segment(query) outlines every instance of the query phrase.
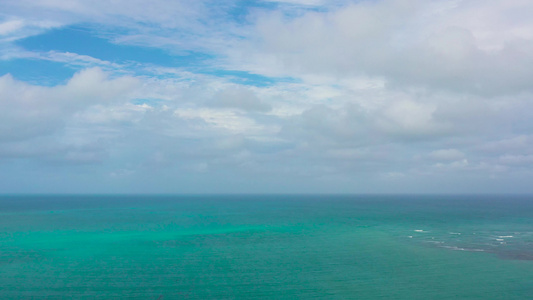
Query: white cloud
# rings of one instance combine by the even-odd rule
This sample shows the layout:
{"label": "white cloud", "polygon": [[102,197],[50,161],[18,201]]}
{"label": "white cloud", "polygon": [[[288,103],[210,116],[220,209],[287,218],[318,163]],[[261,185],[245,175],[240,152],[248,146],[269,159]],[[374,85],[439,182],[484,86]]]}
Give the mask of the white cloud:
{"label": "white cloud", "polygon": [[128,98],[129,91],[133,89],[138,83],[134,77],[122,77],[114,79],[109,79],[106,74],[97,68],[83,70],[75,75],[66,84],[53,87],[48,87],[32,85],[16,80],[8,74],[0,77],[0,138],[5,139],[23,139],[50,133],[61,128],[68,119],[76,112],[94,105],[114,103]]}
{"label": "white cloud", "polygon": [[478,146],[478,149],[484,152],[497,154],[500,153],[512,153],[514,154],[527,153],[533,149],[533,137],[529,135],[518,135],[518,136],[506,138],[501,140],[496,140],[485,143]]}
{"label": "white cloud", "polygon": [[383,111],[382,116],[378,121],[379,125],[386,131],[395,134],[409,136],[425,136],[438,134],[447,130],[449,130],[449,125],[437,122],[434,118],[434,114],[436,110],[435,106],[431,104],[419,103],[407,100],[405,101],[395,101]]}
{"label": "white cloud", "polygon": [[198,50],[211,51],[213,47],[220,47],[228,44],[228,37],[238,35],[238,28],[230,25],[220,27],[220,23],[227,18],[221,11],[231,5],[225,1],[216,2],[208,1],[171,1],[159,0],[151,1],[149,7],[141,0],[128,1],[124,0],[112,1],[97,0],[87,1],[78,0],[66,1],[47,0],[43,1],[28,0],[6,1],[0,2],[0,11],[24,23],[24,26],[11,31],[11,39],[14,40],[41,33],[50,28],[56,28],[83,23],[89,25],[99,24],[113,28],[122,28],[121,32],[99,26],[101,36],[117,44],[139,45],[149,47],[162,47],[175,53],[183,53],[190,50]]}
{"label": "white cloud", "polygon": [[223,90],[217,92],[213,97],[212,101],[210,101],[210,105],[217,107],[225,107],[241,109],[245,111],[255,111],[264,112],[269,110],[272,108],[270,106],[259,99],[253,91],[248,88],[238,87],[230,87]]}
{"label": "white cloud", "polygon": [[[255,6],[242,22],[228,11],[237,2],[225,1],[155,1],[148,7],[139,1],[20,1],[0,2],[1,14],[10,16],[0,24],[1,59],[26,58],[47,60],[82,69],[63,84],[49,87],[27,83],[7,75],[0,77],[0,159],[52,163],[100,165],[97,175],[119,181],[170,178],[222,185],[219,180],[232,180],[236,187],[254,177],[261,185],[268,181],[272,187],[295,184],[300,191],[323,184],[324,191],[357,191],[357,187],[380,192],[392,182],[416,188],[420,183],[440,179],[458,183],[470,175],[483,183],[491,177],[517,178],[531,171],[531,128],[533,61],[533,22],[530,17],[533,3],[522,0],[421,1],[417,0],[352,1],[295,0],[275,1],[280,5]],[[115,43],[155,47],[174,53],[197,50],[213,54],[206,69],[143,64],[119,65],[100,58],[66,52],[31,53],[14,46],[12,41],[53,28],[80,22],[86,24],[98,35]],[[234,83],[235,77],[210,75],[222,69],[289,78],[283,82],[271,77],[266,85],[254,86]]]}
{"label": "white cloud", "polygon": [[319,6],[323,5],[327,3],[327,1],[321,0],[265,0],[263,1],[270,2],[274,2],[284,4],[292,4],[310,6]]}
{"label": "white cloud", "polygon": [[0,24],[0,35],[6,35],[18,30],[24,26],[24,22],[21,20],[14,19],[16,20],[11,20],[1,23]]}
{"label": "white cloud", "polygon": [[469,163],[467,159],[461,159],[463,160],[452,161],[454,162],[442,163],[437,163],[433,166],[440,169],[451,170],[463,169],[469,166]]}
{"label": "white cloud", "polygon": [[529,154],[531,155],[506,155],[502,156],[499,160],[502,164],[507,165],[515,165],[525,167],[533,164],[533,155]]}
{"label": "white cloud", "polygon": [[439,149],[441,150],[437,150],[430,152],[429,157],[435,160],[440,161],[457,161],[461,160],[462,161],[464,159],[465,155],[464,153],[456,149]]}
{"label": "white cloud", "polygon": [[183,119],[188,120],[200,119],[211,126],[234,133],[254,132],[261,131],[262,127],[254,122],[254,120],[231,111],[224,111],[209,109],[178,109],[173,113],[177,116]]}
{"label": "white cloud", "polygon": [[275,70],[289,76],[303,77],[307,74],[322,74],[338,78],[348,76],[367,75],[384,78],[391,83],[403,85],[429,87],[434,89],[490,95],[531,91],[531,86],[527,79],[533,76],[533,39],[530,34],[533,24],[530,18],[520,18],[516,22],[513,17],[523,11],[533,11],[533,4],[519,0],[507,1],[411,1],[366,1],[354,3],[326,12],[309,12],[291,19],[277,13],[266,13],[257,17],[254,49],[255,55],[240,56],[237,64],[242,63],[242,58],[248,58],[247,66],[256,71],[275,74]]}

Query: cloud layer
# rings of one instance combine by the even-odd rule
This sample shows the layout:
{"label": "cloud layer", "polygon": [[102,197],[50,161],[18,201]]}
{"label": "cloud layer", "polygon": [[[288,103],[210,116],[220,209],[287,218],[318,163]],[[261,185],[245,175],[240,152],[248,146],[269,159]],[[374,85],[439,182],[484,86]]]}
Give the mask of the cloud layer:
{"label": "cloud layer", "polygon": [[[246,4],[236,1],[156,1],[149,8],[131,1],[23,1],[0,3],[0,66],[7,66],[0,79],[0,192],[158,192],[163,193],[270,192],[349,193],[435,192],[533,192],[528,181],[533,172],[533,92],[531,82],[533,72],[533,4],[525,0],[497,1],[458,0],[434,1],[402,0],[372,1],[251,1]],[[107,59],[97,51],[78,53],[67,51],[69,41],[45,40],[39,49],[28,47],[25,38],[67,30],[83,30],[105,42],[111,52],[118,44],[128,59]],[[36,73],[42,61],[69,70],[74,74],[59,78],[50,86],[50,73],[43,69],[40,76],[25,77],[23,71]],[[142,60],[148,49],[161,51],[161,60]]]}

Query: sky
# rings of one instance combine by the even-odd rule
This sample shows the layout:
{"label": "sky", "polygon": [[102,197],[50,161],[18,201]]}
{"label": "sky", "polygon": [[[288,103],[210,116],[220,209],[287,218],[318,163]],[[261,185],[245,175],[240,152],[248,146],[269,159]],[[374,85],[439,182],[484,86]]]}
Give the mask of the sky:
{"label": "sky", "polygon": [[533,0],[221,0],[0,0],[0,193],[412,193],[533,193],[533,13]]}

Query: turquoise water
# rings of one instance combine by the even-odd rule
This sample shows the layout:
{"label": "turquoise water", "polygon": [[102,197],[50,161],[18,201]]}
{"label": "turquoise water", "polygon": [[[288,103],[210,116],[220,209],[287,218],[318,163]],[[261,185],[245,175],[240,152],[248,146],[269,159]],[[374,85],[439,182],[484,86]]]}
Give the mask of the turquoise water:
{"label": "turquoise water", "polygon": [[100,299],[119,298],[142,299],[531,299],[533,292],[533,197],[501,196],[186,196],[1,196],[0,201],[0,299]]}

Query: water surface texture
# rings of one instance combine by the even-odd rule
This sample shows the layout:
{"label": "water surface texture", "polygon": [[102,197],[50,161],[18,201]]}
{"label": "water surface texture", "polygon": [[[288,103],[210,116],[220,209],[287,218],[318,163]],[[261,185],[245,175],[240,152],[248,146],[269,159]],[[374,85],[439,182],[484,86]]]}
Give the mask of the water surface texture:
{"label": "water surface texture", "polygon": [[119,298],[142,299],[530,299],[533,292],[533,198],[523,196],[138,196],[1,196],[0,204],[0,299],[100,299]]}

